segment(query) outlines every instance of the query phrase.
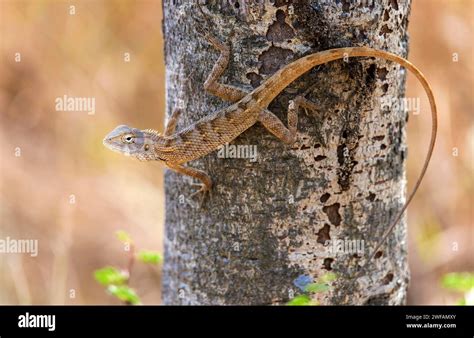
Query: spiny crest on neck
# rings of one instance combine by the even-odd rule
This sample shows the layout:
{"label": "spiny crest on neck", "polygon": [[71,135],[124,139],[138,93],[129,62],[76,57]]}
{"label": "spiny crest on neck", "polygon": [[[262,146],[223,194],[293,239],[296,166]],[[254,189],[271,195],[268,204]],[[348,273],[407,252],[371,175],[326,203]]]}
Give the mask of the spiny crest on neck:
{"label": "spiny crest on neck", "polygon": [[161,133],[153,129],[147,129],[143,130],[144,133],[149,135],[153,140],[155,140],[161,137],[162,137]]}
{"label": "spiny crest on neck", "polygon": [[160,135],[162,134],[157,131],[153,129],[146,129],[142,131],[144,132],[157,135],[158,136],[162,136]]}

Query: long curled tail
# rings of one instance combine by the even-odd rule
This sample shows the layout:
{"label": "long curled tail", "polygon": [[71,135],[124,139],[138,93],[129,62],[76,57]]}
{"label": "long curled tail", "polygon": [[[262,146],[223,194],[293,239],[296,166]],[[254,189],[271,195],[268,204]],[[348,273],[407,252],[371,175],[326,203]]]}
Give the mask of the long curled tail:
{"label": "long curled tail", "polygon": [[274,74],[263,84],[254,91],[259,91],[258,102],[264,108],[285,88],[292,82],[315,66],[339,59],[343,59],[355,57],[375,57],[396,62],[407,69],[414,74],[422,85],[428,97],[430,104],[432,121],[431,136],[427,154],[420,174],[416,182],[414,187],[407,200],[387,229],[366,262],[365,266],[370,262],[400,220],[416,193],[426,172],[434,149],[437,132],[437,112],[435,100],[430,85],[420,70],[407,60],[392,53],[387,52],[366,47],[349,47],[332,49],[309,55],[295,61],[284,67]]}

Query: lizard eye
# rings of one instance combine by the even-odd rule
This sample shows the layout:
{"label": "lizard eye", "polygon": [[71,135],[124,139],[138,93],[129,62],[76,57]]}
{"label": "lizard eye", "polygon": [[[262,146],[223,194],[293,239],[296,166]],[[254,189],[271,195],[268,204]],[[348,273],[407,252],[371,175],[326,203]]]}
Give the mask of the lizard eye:
{"label": "lizard eye", "polygon": [[133,135],[126,135],[123,137],[123,141],[126,143],[133,143],[134,138]]}

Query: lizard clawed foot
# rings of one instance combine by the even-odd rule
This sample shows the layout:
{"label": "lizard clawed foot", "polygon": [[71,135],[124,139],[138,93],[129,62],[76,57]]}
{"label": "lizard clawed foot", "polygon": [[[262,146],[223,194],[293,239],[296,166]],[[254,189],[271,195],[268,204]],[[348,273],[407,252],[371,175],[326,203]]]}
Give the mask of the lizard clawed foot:
{"label": "lizard clawed foot", "polygon": [[319,105],[309,100],[302,96],[298,96],[294,99],[289,101],[289,105],[293,105],[292,106],[297,109],[302,107],[305,114],[305,115],[309,116],[308,111],[319,113],[320,109]]}
{"label": "lizard clawed foot", "polygon": [[210,35],[206,28],[203,27],[203,23],[196,19],[193,20],[197,23],[194,28],[195,28],[196,33],[197,33],[201,36],[208,40]]}
{"label": "lizard clawed foot", "polygon": [[[192,19],[192,20],[196,22],[195,28],[196,32],[207,39],[210,35],[209,30],[212,25],[203,10],[201,5],[198,2],[197,5],[198,11],[198,15],[194,16],[193,14]],[[199,19],[197,18],[200,17]]]}
{"label": "lizard clawed foot", "polygon": [[210,198],[211,191],[211,187],[203,183],[194,183],[190,185],[194,187],[198,187],[200,188],[189,196],[191,198],[199,194],[202,194],[200,200],[200,207],[202,207],[205,200],[208,195]]}
{"label": "lizard clawed foot", "polygon": [[[205,39],[212,45],[217,49],[221,51],[224,50],[228,50],[229,46],[223,43],[217,38],[210,33],[210,31],[214,25],[211,22],[208,15],[204,13],[202,7],[198,2],[197,6],[199,15],[201,19],[196,18],[199,16],[193,16],[192,20],[193,19],[196,23],[195,27],[195,31]],[[234,32],[233,30],[229,36],[229,38],[233,36]]]}
{"label": "lizard clawed foot", "polygon": [[203,196],[201,200],[201,207],[204,200],[204,198],[211,189],[213,184],[211,178],[203,171],[194,168],[168,162],[167,165],[169,168],[179,173],[198,179],[201,183],[193,183],[192,186],[196,186],[200,188],[189,196],[191,198],[200,193],[202,193]]}
{"label": "lizard clawed foot", "polygon": [[[312,115],[316,114],[320,115],[321,122],[326,118],[326,114],[321,112],[320,107],[318,104],[311,101],[307,99],[303,96],[300,95],[289,101],[289,109],[293,109],[293,110],[298,112],[299,108],[303,108],[303,110],[306,116],[310,116],[309,111],[313,113]],[[316,130],[315,140],[319,143],[324,147],[327,146],[326,142],[321,134],[320,130]]]}
{"label": "lizard clawed foot", "polygon": [[230,48],[227,44],[222,43],[219,39],[214,36],[209,32],[208,28],[203,26],[198,20],[194,20],[198,23],[197,24],[195,28],[196,32],[210,44],[215,48],[220,51],[224,51],[228,52]]}

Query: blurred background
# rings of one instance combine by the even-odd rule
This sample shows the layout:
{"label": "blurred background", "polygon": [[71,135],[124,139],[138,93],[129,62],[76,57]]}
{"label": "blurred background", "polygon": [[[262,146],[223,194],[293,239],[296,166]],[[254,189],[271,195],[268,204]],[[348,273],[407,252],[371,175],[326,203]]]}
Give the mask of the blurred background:
{"label": "blurred background", "polygon": [[[106,293],[94,279],[94,271],[108,265],[126,268],[129,255],[115,234],[119,229],[128,232],[138,248],[162,251],[163,228],[163,168],[158,164],[127,159],[104,148],[101,143],[104,136],[118,124],[162,130],[164,115],[164,68],[160,1],[79,1],[74,4],[68,1],[0,1],[0,238],[39,239],[39,256],[0,254],[0,304],[121,304]],[[411,280],[408,304],[456,304],[464,295],[442,286],[441,280],[448,272],[474,272],[473,189],[474,146],[473,99],[474,91],[473,26],[474,0],[416,0],[412,5],[409,28],[410,36],[409,59],[425,73],[435,92],[439,109],[439,138],[432,163],[421,189],[408,211]],[[408,172],[409,184],[413,182],[419,172],[429,139],[430,122],[428,114],[411,115],[408,127],[409,149]],[[130,282],[145,304],[160,304],[160,268],[136,263]],[[95,98],[96,113],[57,111],[55,100],[64,96]],[[420,85],[409,74],[406,97],[421,97],[423,108],[425,95]]]}

